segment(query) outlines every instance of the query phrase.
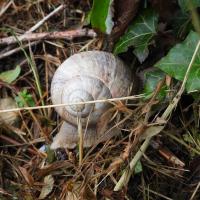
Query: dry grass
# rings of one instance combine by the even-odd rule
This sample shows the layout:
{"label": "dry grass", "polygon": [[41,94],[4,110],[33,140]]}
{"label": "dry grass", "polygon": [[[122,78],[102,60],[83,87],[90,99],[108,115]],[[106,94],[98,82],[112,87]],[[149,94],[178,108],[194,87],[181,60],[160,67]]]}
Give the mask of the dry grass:
{"label": "dry grass", "polygon": [[[192,102],[182,107],[183,100],[178,99],[175,105],[167,103],[163,104],[156,97],[165,79],[159,83],[155,92],[151,99],[145,102],[139,98],[134,100],[134,104],[130,105],[123,99],[118,99],[113,102],[114,107],[113,118],[117,127],[123,131],[120,135],[110,140],[87,149],[83,149],[82,145],[74,150],[60,149],[54,152],[49,148],[53,137],[58,131],[62,120],[58,117],[53,108],[50,97],[50,85],[52,77],[56,69],[66,58],[75,53],[87,50],[102,50],[104,43],[103,38],[93,38],[83,37],[72,40],[57,39],[51,40],[42,40],[32,44],[18,41],[16,45],[0,45],[0,59],[2,54],[6,55],[0,62],[0,72],[12,69],[19,64],[22,70],[19,78],[11,84],[0,82],[0,98],[8,96],[13,97],[19,96],[19,92],[25,89],[31,94],[35,106],[30,109],[18,109],[19,115],[17,122],[10,125],[0,125],[0,184],[0,199],[57,199],[61,200],[82,199],[172,199],[179,190],[184,192],[193,199],[199,187],[199,183],[187,192],[187,186],[190,186],[187,175],[189,164],[192,158],[200,154],[199,121],[199,102]],[[0,37],[17,36],[24,34],[61,4],[62,0],[19,1],[3,0],[0,4],[1,9],[0,14]],[[78,28],[82,28],[86,13],[91,6],[89,1],[74,2],[66,1],[66,6],[34,30],[35,33],[54,31],[61,31]],[[122,180],[126,183],[121,191],[113,191],[116,185],[133,159],[140,154],[134,162],[131,172]],[[147,133],[151,128],[163,125],[168,121],[167,125],[158,131],[159,135],[150,143],[150,138],[155,135],[155,131]],[[148,138],[147,145],[148,151],[140,153],[140,148],[145,138]],[[142,172],[131,177],[134,173],[135,166],[138,166],[138,162],[142,162]],[[162,120],[158,116],[162,116],[168,104],[173,107]],[[24,107],[30,107],[29,102],[25,101],[21,94],[21,101],[25,103]],[[186,141],[183,137],[188,131],[192,136]],[[18,49],[16,53],[4,54],[14,49]],[[41,194],[44,189],[48,194]],[[81,134],[81,123],[79,123],[79,129]],[[178,110],[172,112],[175,106]],[[185,95],[186,100],[191,98]],[[181,97],[181,92],[177,98]]]}

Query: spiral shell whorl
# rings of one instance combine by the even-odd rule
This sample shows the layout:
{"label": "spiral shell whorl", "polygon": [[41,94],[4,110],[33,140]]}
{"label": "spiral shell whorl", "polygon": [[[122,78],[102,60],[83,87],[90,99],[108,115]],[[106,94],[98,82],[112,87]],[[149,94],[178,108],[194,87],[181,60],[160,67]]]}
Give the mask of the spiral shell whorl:
{"label": "spiral shell whorl", "polygon": [[[80,90],[75,90],[71,93],[67,95],[65,93],[68,91],[66,89],[64,93],[63,96],[63,102],[76,103],[90,101],[94,100],[91,94],[90,95],[87,91],[83,91],[79,89]],[[78,114],[76,113],[80,114],[81,117],[85,117],[88,116],[92,109],[92,104],[79,104],[81,105],[76,105],[66,106],[65,109],[70,113],[75,116]]]}

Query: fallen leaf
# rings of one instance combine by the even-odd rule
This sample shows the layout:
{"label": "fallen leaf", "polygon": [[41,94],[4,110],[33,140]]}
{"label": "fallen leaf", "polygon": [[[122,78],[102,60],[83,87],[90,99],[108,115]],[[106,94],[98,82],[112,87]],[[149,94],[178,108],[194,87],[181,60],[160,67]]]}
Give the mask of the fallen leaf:
{"label": "fallen leaf", "polygon": [[140,139],[146,139],[147,137],[151,137],[156,135],[162,131],[164,127],[164,125],[160,125],[156,126],[151,126],[146,129],[142,135]]}
{"label": "fallen leaf", "polygon": [[28,184],[29,185],[33,185],[34,181],[34,179],[33,178],[27,170],[26,168],[19,166],[19,169],[21,173],[23,176],[23,177]]}
{"label": "fallen leaf", "polygon": [[44,181],[44,186],[43,186],[40,194],[39,199],[45,199],[49,194],[52,190],[54,185],[54,179],[52,175],[47,175],[49,176],[45,176]]}
{"label": "fallen leaf", "polygon": [[10,70],[0,73],[0,80],[2,80],[2,81],[10,84],[11,83],[16,80],[19,75],[21,71],[21,69],[19,65],[17,66],[16,67],[16,68],[12,70]]}

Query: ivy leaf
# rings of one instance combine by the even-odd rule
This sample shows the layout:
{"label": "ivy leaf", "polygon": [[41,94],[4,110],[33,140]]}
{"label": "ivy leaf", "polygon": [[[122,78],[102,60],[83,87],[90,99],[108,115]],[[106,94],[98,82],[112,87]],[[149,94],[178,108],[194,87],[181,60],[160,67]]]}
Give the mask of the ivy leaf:
{"label": "ivy leaf", "polygon": [[182,8],[180,9],[184,12],[188,12],[186,11],[191,10],[191,8],[195,8],[200,7],[200,0],[178,0],[179,6]]}
{"label": "ivy leaf", "polygon": [[4,81],[5,82],[10,84],[14,81],[16,80],[19,75],[21,71],[21,69],[19,65],[17,66],[16,67],[16,68],[12,70],[10,70],[0,73],[0,80]]}
{"label": "ivy leaf", "polygon": [[[164,78],[166,74],[162,71],[159,69],[153,69],[155,70],[147,71],[144,75],[144,88],[145,98],[148,99],[150,98],[155,90],[156,86],[157,86],[158,82]],[[164,85],[161,89],[158,95],[158,99],[162,100],[162,98],[163,100],[165,96],[166,98],[166,85]]]}
{"label": "ivy leaf", "polygon": [[[191,31],[185,40],[181,43],[174,46],[165,57],[155,64],[155,66],[162,70],[174,78],[178,80],[183,81],[186,72],[188,67],[191,60],[197,44],[200,39],[200,36],[195,32]],[[186,85],[186,89],[188,93],[190,92],[199,91],[200,89],[200,50],[199,50],[191,68],[189,76]]]}
{"label": "ivy leaf", "polygon": [[90,14],[90,18],[91,22],[93,28],[97,28],[98,29],[102,32],[105,33],[110,34],[114,25],[114,22],[112,21],[113,13],[113,0],[105,0],[101,1],[97,0],[93,0],[93,4],[92,9]]}
{"label": "ivy leaf", "polygon": [[152,40],[156,33],[157,24],[158,20],[158,15],[151,9],[145,9],[142,13],[142,14],[137,17],[133,22],[133,24],[129,26],[128,30],[120,39],[116,44],[114,48],[114,53],[117,54],[127,51],[130,46],[136,47],[135,48],[133,52],[136,55],[140,62],[143,62],[147,57],[149,53],[148,46],[151,44]]}

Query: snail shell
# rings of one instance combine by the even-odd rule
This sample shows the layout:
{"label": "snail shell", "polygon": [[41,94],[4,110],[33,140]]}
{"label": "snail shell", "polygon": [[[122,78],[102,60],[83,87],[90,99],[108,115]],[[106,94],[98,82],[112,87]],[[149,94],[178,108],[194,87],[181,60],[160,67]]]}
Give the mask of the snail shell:
{"label": "snail shell", "polygon": [[[129,95],[130,87],[132,83],[132,78],[131,73],[127,66],[117,57],[110,53],[99,51],[88,51],[75,54],[63,62],[55,72],[51,85],[51,96],[53,104],[66,104],[91,101],[94,100],[121,97]],[[89,104],[75,105],[55,108],[57,112],[65,121],[62,126],[59,133],[56,136],[51,146],[54,149],[60,147],[64,147],[73,148],[78,141],[77,124],[77,117],[81,118],[82,124],[85,128],[89,119],[89,122],[84,139],[84,146],[91,146],[98,140],[99,136],[96,127],[102,115],[111,105],[108,103],[96,103],[94,104]],[[110,137],[114,134],[115,130],[110,133]],[[109,138],[108,136],[103,138]]]}

